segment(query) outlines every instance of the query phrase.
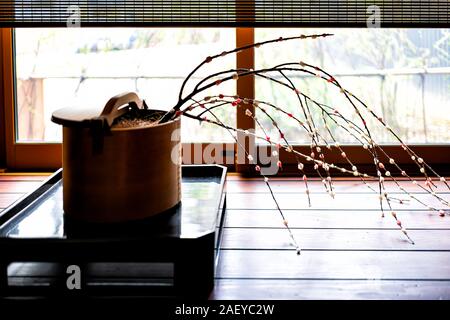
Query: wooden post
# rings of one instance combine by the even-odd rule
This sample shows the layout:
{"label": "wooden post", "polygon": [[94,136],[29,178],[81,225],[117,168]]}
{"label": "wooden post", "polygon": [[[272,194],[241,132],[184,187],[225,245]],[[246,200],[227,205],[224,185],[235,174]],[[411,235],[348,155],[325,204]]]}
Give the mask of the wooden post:
{"label": "wooden post", "polygon": [[[254,75],[239,78],[237,82],[237,94],[242,97],[245,97],[253,100],[255,96],[254,80],[255,82]],[[237,128],[251,130],[255,128],[255,124],[253,118],[247,116],[245,112],[247,109],[254,113],[256,108],[249,104],[242,108],[237,108]],[[254,49],[252,48],[237,53],[237,68],[241,68],[254,69]],[[236,46],[239,47],[254,43],[254,29],[250,28],[237,28],[236,39]],[[236,156],[237,154],[236,169],[237,172],[244,172],[247,166],[247,159],[245,151],[237,145]],[[255,143],[255,138],[252,136],[247,136],[241,132],[238,132],[238,141],[245,141],[241,146],[245,146],[246,150],[250,150],[250,145]]]}
{"label": "wooden post", "polygon": [[[5,127],[5,113],[4,108],[5,110],[4,95],[4,72],[3,63],[0,63],[0,129],[0,168],[4,168],[6,165],[6,141],[5,134],[6,136]],[[3,45],[4,47],[3,40],[4,42],[3,32],[0,32],[0,61],[4,61],[3,50]]]}

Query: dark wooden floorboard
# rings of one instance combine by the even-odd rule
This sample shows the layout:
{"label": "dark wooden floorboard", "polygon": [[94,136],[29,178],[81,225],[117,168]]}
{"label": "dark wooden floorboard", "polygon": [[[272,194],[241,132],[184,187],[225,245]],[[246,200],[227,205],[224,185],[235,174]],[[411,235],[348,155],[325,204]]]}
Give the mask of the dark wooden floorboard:
{"label": "dark wooden floorboard", "polygon": [[[363,229],[396,229],[397,227],[393,218],[390,214],[386,213],[386,217],[382,218],[380,212],[376,211],[358,211],[332,210],[322,211],[288,210],[283,213],[291,228],[348,229],[354,228]],[[227,210],[227,218],[225,222],[226,228],[284,228],[283,221],[278,210]],[[440,217],[437,213],[428,211],[402,211],[397,213],[397,217],[401,220],[405,227],[409,229],[450,229],[450,217]]]}
{"label": "dark wooden floorboard", "polygon": [[25,194],[26,193],[0,193],[0,208],[4,209],[11,205]]}
{"label": "dark wooden floorboard", "polygon": [[[268,193],[269,191],[264,181],[260,178],[256,180],[252,179],[232,180],[228,179],[228,188],[231,193],[237,192],[242,193]],[[271,187],[276,193],[285,193],[304,192],[305,188],[305,184],[301,179],[291,180],[285,180],[288,178],[277,178],[273,179],[270,179]],[[359,181],[355,180],[345,180],[339,179],[335,181],[334,187],[337,193],[373,193],[373,191]],[[418,193],[424,193],[425,191],[419,187],[424,185],[424,181],[419,181],[418,185],[413,184],[409,181],[401,181],[399,182],[402,187],[409,192]],[[324,192],[325,190],[322,182],[317,180],[308,181],[308,186],[312,192]],[[386,191],[397,193],[403,193],[394,182],[386,181],[385,184]],[[434,191],[437,192],[450,193],[450,191],[443,183],[437,183]],[[376,190],[378,190],[378,182],[368,182],[369,185]]]}
{"label": "dark wooden floorboard", "polygon": [[291,279],[383,279],[450,280],[450,252],[437,252],[381,251],[334,251],[330,250],[318,251],[303,251],[300,256],[296,255],[294,250],[289,251],[267,250],[223,250],[218,274],[219,278],[249,278],[262,279],[266,278]]}
{"label": "dark wooden floorboard", "polygon": [[30,192],[34,190],[39,186],[41,182],[39,181],[4,181],[0,180],[0,193],[25,193]]}
{"label": "dark wooden floorboard", "polygon": [[[412,245],[406,238],[400,230],[393,230],[383,229],[379,230],[341,229],[296,229],[291,231],[303,249],[314,250],[403,250],[409,251],[420,250],[426,250],[431,251],[438,250],[450,252],[450,230],[413,230],[409,231],[410,236],[412,237],[416,244]],[[274,249],[281,250],[292,249],[289,233],[284,229],[261,229],[235,228],[224,231],[223,248],[232,249]]]}
{"label": "dark wooden floorboard", "polygon": [[[357,210],[366,209],[379,210],[380,207],[378,195],[374,194],[369,195],[363,194],[338,194],[334,199],[325,194],[311,194],[311,207],[308,206],[308,200],[306,194],[302,193],[288,194],[282,193],[275,195],[277,201],[282,209],[318,209],[334,210],[338,209],[345,210]],[[259,193],[231,193],[227,195],[227,202],[228,209],[276,209],[276,205],[269,194]],[[412,199],[408,204],[391,203],[394,209],[407,210],[423,210],[427,208]],[[432,196],[425,194],[416,194],[415,197],[422,201],[426,201],[430,205],[440,208],[445,208],[443,204]],[[384,207],[388,208],[385,202]]]}
{"label": "dark wooden floorboard", "polygon": [[0,181],[34,181],[41,182],[48,178],[51,173],[35,174],[26,174],[22,173],[16,174],[3,173],[5,174],[0,174]]}
{"label": "dark wooden floorboard", "polygon": [[412,299],[431,299],[435,300],[444,299],[450,299],[450,281],[389,281],[367,280],[281,280],[277,279],[273,280],[231,279],[218,279],[211,299],[270,299],[277,300],[312,299],[314,300],[325,299],[335,300],[340,299],[350,299],[354,300],[369,299],[383,300]]}
{"label": "dark wooden floorboard", "polygon": [[12,205],[16,201],[26,194],[34,190],[47,178],[48,178],[48,174],[9,174],[0,174],[0,210],[4,209]]}

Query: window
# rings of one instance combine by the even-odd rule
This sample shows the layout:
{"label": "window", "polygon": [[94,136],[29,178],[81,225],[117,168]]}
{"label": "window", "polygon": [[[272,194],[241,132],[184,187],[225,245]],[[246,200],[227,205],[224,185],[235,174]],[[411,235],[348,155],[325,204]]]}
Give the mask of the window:
{"label": "window", "polygon": [[[3,75],[5,86],[7,165],[11,168],[55,168],[61,166],[60,128],[49,121],[51,112],[55,109],[69,105],[76,107],[85,103],[104,104],[110,96],[125,90],[137,91],[152,107],[166,109],[172,106],[181,82],[188,71],[207,55],[226,49],[265,39],[293,34],[317,32],[317,29],[273,29],[265,28],[191,29],[161,29],[117,28],[105,29],[83,28],[83,36],[76,35],[79,29],[15,29],[15,41],[10,29],[2,29]],[[422,155],[427,157],[431,165],[445,169],[450,161],[448,125],[450,121],[448,111],[450,76],[448,29],[369,29],[332,29],[336,36],[320,41],[302,41],[282,43],[241,52],[213,67],[253,68],[288,60],[297,61],[311,61],[336,75],[343,85],[385,114],[394,128]],[[262,79],[240,77],[236,87],[219,86],[221,92],[236,92],[240,96],[269,100],[294,111],[296,104],[288,99],[285,94]],[[211,125],[189,120],[183,121],[184,143],[191,147],[206,141],[226,142],[229,157],[234,157],[235,145],[228,132]],[[325,90],[315,79],[301,77],[294,79],[324,103],[336,102],[333,92]],[[245,115],[244,108],[238,108],[235,114],[223,109],[222,115],[230,123],[244,129],[255,128],[255,123]],[[341,141],[347,144],[346,149],[359,164],[369,164],[373,159],[359,154],[361,147],[351,146],[354,142],[341,134]],[[292,127],[285,135],[304,149],[308,141]],[[236,166],[238,171],[254,173],[253,166]],[[283,163],[296,162],[281,151],[280,156]],[[384,133],[378,133],[382,143],[392,143]],[[399,145],[388,146],[390,154],[400,151]],[[15,76],[11,66],[16,65]],[[156,82],[161,89],[154,90]],[[12,55],[15,43],[16,56]],[[183,52],[182,60],[177,53]]]}
{"label": "window", "polygon": [[[303,61],[309,64],[316,65],[331,73],[342,85],[364,101],[396,131],[404,141],[410,144],[422,144],[426,143],[441,144],[450,142],[450,114],[448,110],[450,98],[450,29],[320,29],[321,33],[334,33],[333,37],[307,41],[294,41],[277,44],[276,50],[272,47],[262,47],[256,51],[255,68],[266,68],[282,63]],[[290,75],[296,87],[319,102],[338,109],[342,114],[355,114],[337,88],[312,75],[295,73]],[[256,78],[256,98],[270,102],[288,109],[292,113],[300,116],[300,110],[296,95],[289,90],[263,78]],[[299,130],[295,122],[284,117],[283,120],[286,137],[298,144],[309,144],[310,140],[306,133]],[[257,29],[255,33],[256,41],[282,36],[286,37],[300,34],[298,29]],[[379,143],[390,144],[398,142],[374,119],[367,124]],[[352,144],[357,141],[347,133],[336,126],[330,121],[330,127],[335,138],[342,143]],[[322,134],[326,134],[326,129],[320,119],[320,111],[312,106],[313,116],[322,127],[318,127]],[[259,112],[263,127],[272,127],[269,119]],[[301,32],[307,34],[317,32],[317,29],[302,29]],[[274,74],[275,78],[282,80],[282,75]],[[369,119],[367,111],[363,116]],[[281,118],[272,112],[276,119]],[[261,128],[256,128],[262,135]]]}
{"label": "window", "polygon": [[[17,142],[61,142],[62,127],[50,122],[52,111],[64,107],[77,107],[93,105],[104,105],[109,98],[121,92],[130,91],[136,92],[151,108],[168,110],[177,103],[178,91],[186,75],[208,55],[221,52],[234,46],[235,40],[235,29],[216,28],[212,29],[180,28],[175,29],[167,28],[69,28],[58,29],[57,28],[15,29],[15,74],[16,86]],[[188,142],[233,141],[228,131],[206,124],[200,125],[197,121],[183,118],[182,129],[182,140]],[[189,83],[187,90],[202,77],[223,69],[235,68],[235,55],[229,55],[217,63],[207,65],[196,73]],[[234,125],[236,120],[235,113],[219,110],[220,115],[224,122]],[[231,95],[236,94],[234,82],[226,82],[219,88]],[[217,94],[218,87],[204,94]]]}

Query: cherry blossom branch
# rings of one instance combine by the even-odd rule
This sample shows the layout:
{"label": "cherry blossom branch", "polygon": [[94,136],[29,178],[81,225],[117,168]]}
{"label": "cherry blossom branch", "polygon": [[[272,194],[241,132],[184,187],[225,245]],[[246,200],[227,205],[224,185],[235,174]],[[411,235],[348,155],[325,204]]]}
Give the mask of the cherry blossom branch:
{"label": "cherry blossom branch", "polygon": [[189,94],[183,99],[183,92],[186,85],[190,78],[201,68],[206,64],[211,62],[221,57],[227,56],[227,55],[251,49],[252,48],[258,48],[264,45],[280,42],[295,40],[299,39],[302,40],[311,38],[312,39],[322,38],[334,35],[333,34],[323,33],[324,34],[302,35],[284,38],[279,36],[279,38],[255,43],[232,49],[233,50],[224,51],[219,54],[207,57],[198,65],[190,72],[183,82],[181,86],[178,99],[178,103],[161,118],[159,122],[162,123],[169,121],[182,106],[185,103],[195,96],[198,92],[194,91]]}
{"label": "cherry blossom branch", "polygon": [[[435,192],[438,183],[432,179],[433,175],[449,189],[449,185],[445,178],[441,176],[409,147],[402,140],[370,107],[343,86],[332,75],[321,68],[302,61],[285,63],[256,70],[241,68],[234,68],[213,73],[203,78],[195,84],[194,89],[184,97],[185,87],[194,74],[206,64],[226,55],[277,42],[299,39],[326,37],[331,34],[322,34],[284,38],[280,38],[248,45],[208,57],[189,73],[183,82],[179,92],[178,103],[160,119],[160,123],[182,116],[213,124],[226,129],[235,140],[238,147],[243,150],[248,160],[262,176],[280,215],[299,254],[300,249],[286,220],[269,182],[269,178],[263,174],[259,165],[239,141],[238,134],[250,135],[277,148],[276,155],[280,149],[293,154],[305,185],[309,205],[312,206],[304,163],[311,164],[317,175],[321,180],[327,193],[334,199],[335,195],[331,171],[338,170],[342,173],[352,175],[358,178],[372,191],[378,194],[380,209],[383,217],[388,208],[396,224],[412,244],[414,243],[394,210],[391,202],[405,203],[408,199],[395,198],[388,194],[385,184],[386,180],[392,181],[404,194],[433,211],[437,211],[441,217],[447,213],[442,209],[429,205],[404,188],[388,169],[394,168],[411,183],[423,190],[445,206],[450,207],[449,202]],[[260,77],[290,90],[295,96],[301,116],[297,116],[272,103],[243,97],[219,94],[215,96],[207,96],[199,100],[194,97],[209,89],[227,82],[250,76]],[[290,78],[290,73],[301,73],[314,76],[337,88],[351,107],[357,119],[352,121],[336,108],[317,101],[298,88]],[[376,142],[362,113],[364,110],[388,131],[400,144],[402,148],[416,165],[426,180],[425,187],[419,184]],[[329,123],[352,137],[363,146],[373,160],[376,177],[371,176],[357,168],[354,161],[348,156],[337,140]],[[250,105],[263,115],[261,119],[249,109],[245,109],[245,115],[252,118],[258,129],[262,132],[264,136],[224,124],[220,118],[216,116],[215,109],[233,107],[239,108],[245,105]],[[296,122],[297,128],[305,132],[311,140],[309,155],[294,149],[282,128],[266,108]],[[322,142],[329,151],[334,147],[339,153],[343,161],[350,166],[350,170],[345,167],[329,162],[323,148]],[[323,124],[326,134],[324,135],[319,131],[320,126],[313,116],[314,114]],[[366,179],[377,179],[378,191],[368,183]],[[279,137],[275,138],[269,135],[274,129]],[[266,128],[262,120],[268,120],[271,125]],[[277,166],[282,170],[282,163],[278,159]],[[281,80],[275,78],[274,74],[281,75]],[[198,114],[193,114],[197,110],[201,110]],[[330,143],[326,133],[332,139]],[[206,116],[211,114],[212,120]]]}

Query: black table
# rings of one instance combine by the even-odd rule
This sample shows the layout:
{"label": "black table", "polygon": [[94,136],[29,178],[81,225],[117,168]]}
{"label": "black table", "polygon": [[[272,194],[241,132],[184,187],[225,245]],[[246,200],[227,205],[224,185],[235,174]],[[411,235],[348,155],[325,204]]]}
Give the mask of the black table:
{"label": "black table", "polygon": [[[0,293],[2,297],[23,296],[81,295],[86,296],[195,296],[207,297],[214,285],[214,272],[219,259],[220,246],[226,201],[226,168],[218,165],[182,166],[182,200],[179,206],[156,217],[136,222],[107,226],[95,224],[87,224],[69,220],[64,216],[62,208],[62,170],[58,171],[33,192],[0,214]],[[66,282],[73,271],[67,267],[74,265],[79,268],[81,276],[81,289],[70,289]]]}

